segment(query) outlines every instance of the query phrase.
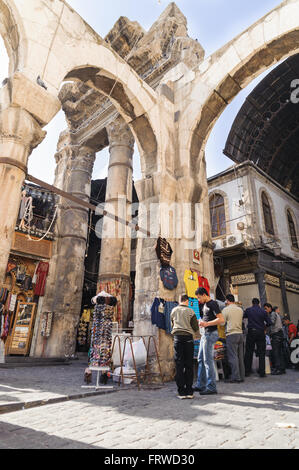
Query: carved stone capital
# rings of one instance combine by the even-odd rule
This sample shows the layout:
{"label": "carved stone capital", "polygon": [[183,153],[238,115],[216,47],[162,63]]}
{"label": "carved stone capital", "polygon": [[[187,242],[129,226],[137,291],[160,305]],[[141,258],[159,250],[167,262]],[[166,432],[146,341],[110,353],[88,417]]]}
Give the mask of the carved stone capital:
{"label": "carved stone capital", "polygon": [[121,117],[119,117],[116,119],[106,127],[107,132],[109,141],[110,148],[117,146],[128,146],[133,150],[135,141],[132,133],[129,127]]}
{"label": "carved stone capital", "polygon": [[3,110],[0,115],[0,143],[3,144],[9,142],[21,145],[28,151],[28,154],[43,141],[46,135],[46,131],[43,131],[38,123],[28,112],[21,108],[17,107],[10,107]]}

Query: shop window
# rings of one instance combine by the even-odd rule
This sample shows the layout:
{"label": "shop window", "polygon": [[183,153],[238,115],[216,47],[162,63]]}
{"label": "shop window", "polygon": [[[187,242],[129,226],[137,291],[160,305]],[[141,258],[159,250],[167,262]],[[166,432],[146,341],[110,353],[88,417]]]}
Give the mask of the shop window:
{"label": "shop window", "polygon": [[270,204],[268,198],[264,192],[262,194],[262,203],[264,219],[265,226],[265,230],[268,234],[273,235],[274,235],[274,228],[272,214]]}
{"label": "shop window", "polygon": [[295,225],[293,218],[289,210],[287,212],[287,216],[289,229],[291,240],[292,247],[296,248],[297,249],[299,248]]}
{"label": "shop window", "polygon": [[210,214],[211,222],[212,238],[218,237],[226,234],[226,226],[225,209],[225,205],[223,196],[219,194],[214,194],[210,199]]}

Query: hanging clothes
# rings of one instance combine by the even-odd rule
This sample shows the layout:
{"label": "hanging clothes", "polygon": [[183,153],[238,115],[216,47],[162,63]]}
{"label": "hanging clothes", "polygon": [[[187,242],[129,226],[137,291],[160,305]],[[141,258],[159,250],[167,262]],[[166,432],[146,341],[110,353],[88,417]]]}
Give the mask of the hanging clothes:
{"label": "hanging clothes", "polygon": [[199,276],[198,279],[199,287],[202,287],[206,289],[208,293],[209,296],[210,294],[210,286],[207,278],[203,277],[204,276]]}
{"label": "hanging clothes", "polygon": [[194,271],[189,270],[185,270],[184,279],[185,286],[188,297],[195,298],[196,298],[196,294],[195,293],[199,286],[197,273]]}
{"label": "hanging clothes", "polygon": [[164,238],[159,237],[157,241],[155,249],[156,251],[157,256],[161,263],[162,267],[166,266],[165,267],[170,265],[171,257],[173,253],[171,246],[168,241]]}
{"label": "hanging clothes", "polygon": [[160,270],[160,277],[162,281],[164,287],[169,290],[173,290],[177,287],[178,283],[178,280],[175,268],[171,266],[166,266],[168,267],[162,267]]}
{"label": "hanging clothes", "polygon": [[38,265],[36,272],[36,283],[34,291],[34,295],[40,296],[44,296],[45,292],[45,288],[47,276],[49,271],[49,263],[47,262],[40,262]]}
{"label": "hanging clothes", "polygon": [[165,316],[164,313],[165,302],[163,299],[159,298],[155,298],[151,308],[151,316],[152,324],[157,326],[157,327],[161,329],[166,330]]}
{"label": "hanging clothes", "polygon": [[164,308],[165,326],[165,330],[167,334],[171,334],[172,329],[171,320],[171,313],[173,309],[179,305],[178,302],[172,301],[166,301],[165,304]]}
{"label": "hanging clothes", "polygon": [[189,307],[192,308],[195,313],[198,320],[200,319],[199,303],[198,299],[194,298],[189,298]]}

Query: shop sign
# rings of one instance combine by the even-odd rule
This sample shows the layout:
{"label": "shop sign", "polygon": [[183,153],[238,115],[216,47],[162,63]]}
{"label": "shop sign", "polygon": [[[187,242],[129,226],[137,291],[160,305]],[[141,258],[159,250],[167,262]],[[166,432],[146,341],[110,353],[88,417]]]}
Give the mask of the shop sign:
{"label": "shop sign", "polygon": [[11,249],[18,252],[28,254],[35,255],[43,258],[50,259],[51,257],[52,242],[47,240],[43,240],[39,241],[39,239],[35,237],[31,236],[31,240],[24,234],[18,232],[14,232],[13,241]]}
{"label": "shop sign", "polygon": [[27,355],[29,351],[31,340],[35,316],[36,304],[32,303],[19,302],[18,305],[14,324],[12,334],[11,341],[9,349],[9,354],[22,355]]}
{"label": "shop sign", "polygon": [[280,287],[280,282],[279,278],[276,277],[268,274],[265,274],[265,282],[276,287]]}
{"label": "shop sign", "polygon": [[198,264],[200,264],[200,254],[199,250],[193,250],[193,263]]}
{"label": "shop sign", "polygon": [[231,283],[234,285],[238,285],[255,283],[255,277],[254,273],[247,273],[249,274],[244,274],[233,276],[231,276]]}
{"label": "shop sign", "polygon": [[299,285],[293,282],[287,281],[285,281],[285,285],[287,290],[297,293],[299,293]]}

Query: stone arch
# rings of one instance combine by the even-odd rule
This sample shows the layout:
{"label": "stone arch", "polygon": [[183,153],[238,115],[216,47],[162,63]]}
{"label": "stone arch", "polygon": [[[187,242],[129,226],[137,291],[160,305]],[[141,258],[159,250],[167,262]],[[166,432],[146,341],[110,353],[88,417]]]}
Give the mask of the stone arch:
{"label": "stone arch", "polygon": [[12,1],[6,0],[0,0],[0,35],[2,36],[7,52],[9,60],[9,75],[12,75],[17,69],[22,67],[24,58],[25,59],[27,43],[21,18]]}
{"label": "stone arch", "polygon": [[[182,133],[188,136],[189,164],[191,174],[199,170],[206,143],[214,125],[223,111],[236,95],[265,70],[287,57],[298,53],[299,27],[299,0],[293,1],[289,0],[282,3],[245,31],[209,57],[199,65],[195,78],[192,83],[192,100],[182,118],[185,129]],[[196,96],[200,97],[196,104]]]}
{"label": "stone arch", "polygon": [[[147,112],[142,108],[141,104],[124,83],[117,75],[113,75],[96,67],[80,67],[80,66],[67,73],[64,80],[78,80],[93,88],[109,98],[112,103],[125,121],[129,126],[133,134],[137,144],[141,159],[141,167],[143,175],[148,176],[157,171],[158,167],[157,157],[158,145],[154,130]],[[129,73],[136,73],[130,70]]]}
{"label": "stone arch", "polygon": [[130,127],[136,139],[142,159],[142,169],[145,177],[158,169],[158,143],[156,137],[159,129],[154,128],[158,122],[155,108],[157,101],[156,92],[141,79],[134,71],[76,12],[63,1],[59,0],[44,1],[40,0],[29,0],[15,4],[14,0],[0,0],[0,14],[3,21],[0,31],[4,38],[12,64],[11,73],[18,70],[35,85],[38,75],[46,85],[48,93],[57,99],[61,84],[66,80],[79,80],[107,95]]}

